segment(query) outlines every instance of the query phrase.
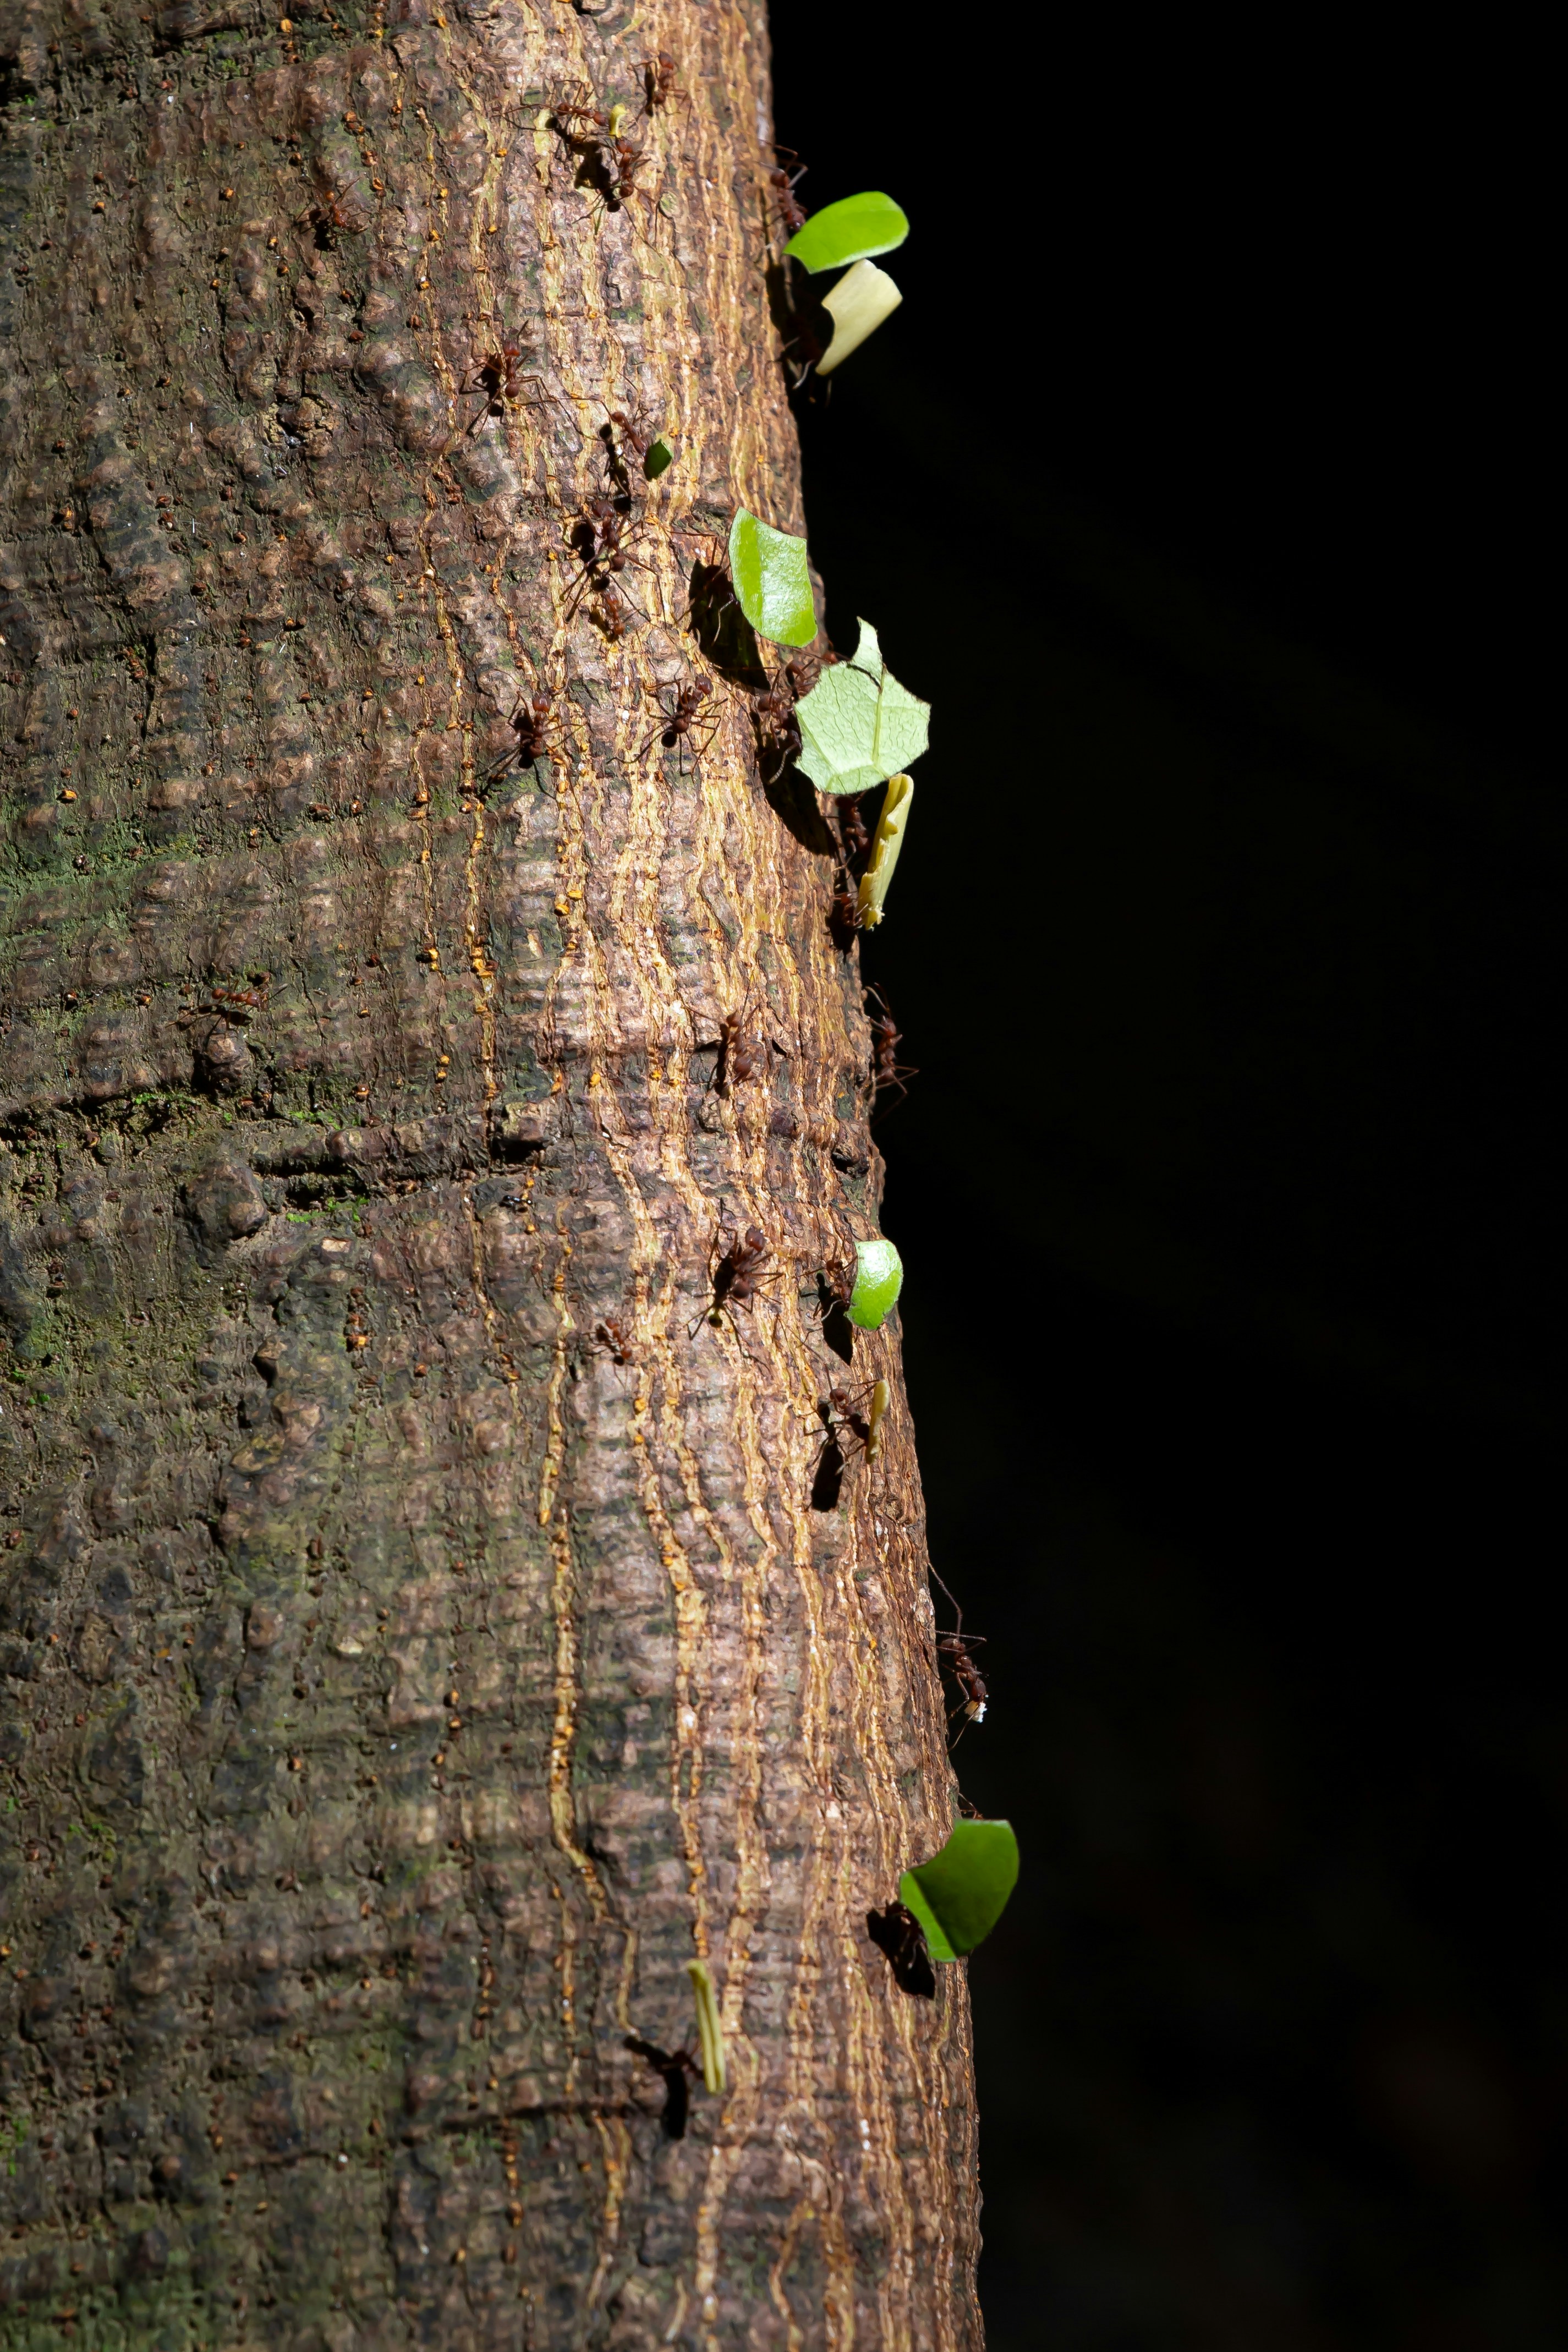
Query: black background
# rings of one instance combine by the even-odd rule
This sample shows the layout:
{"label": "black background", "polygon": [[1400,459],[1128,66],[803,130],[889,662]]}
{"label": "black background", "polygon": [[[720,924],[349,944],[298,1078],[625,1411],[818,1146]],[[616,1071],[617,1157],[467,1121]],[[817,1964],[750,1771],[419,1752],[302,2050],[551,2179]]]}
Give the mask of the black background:
{"label": "black background", "polygon": [[1508,26],[1368,30],[1308,20],[1197,34],[1103,16],[1091,33],[982,9],[936,24],[842,0],[775,11],[777,133],[808,162],[807,208],[869,186],[898,195],[914,228],[889,268],[906,303],[802,416],[811,541],[841,649],[865,613],[897,674],[935,709],[888,924],[865,948],[921,1073],[879,1131],[891,1167],[884,1223],[905,1255],[904,1334],[937,1562],[987,1643],[994,1708],[957,1755],[967,1792],[1018,1828],[1025,1875],[1004,1925],[970,1964],[979,2046],[990,2345],[1069,2352],[1533,2352],[1568,2341],[1563,2208],[1568,2037],[1564,1870],[1568,1712],[1557,1623],[1562,1203],[1558,572],[1547,347],[1555,335],[1540,58]]}

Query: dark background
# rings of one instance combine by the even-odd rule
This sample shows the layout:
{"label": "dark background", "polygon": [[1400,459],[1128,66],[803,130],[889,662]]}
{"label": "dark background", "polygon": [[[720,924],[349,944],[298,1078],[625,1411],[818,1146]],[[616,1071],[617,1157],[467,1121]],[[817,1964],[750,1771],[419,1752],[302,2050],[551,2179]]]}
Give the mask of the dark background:
{"label": "dark background", "polygon": [[839,0],[774,11],[778,134],[809,162],[808,209],[867,186],[897,194],[914,226],[890,269],[906,304],[802,415],[811,541],[842,649],[863,612],[935,719],[888,924],[866,948],[922,1073],[879,1131],[891,1166],[885,1218],[909,1268],[903,1320],[937,1562],[988,1644],[994,1709],[957,1756],[968,1793],[1017,1825],[1025,1875],[1005,1922],[973,1960],[986,2205],[983,2290],[994,2352],[1544,2352],[1566,2341],[1568,1705],[1559,1631],[1561,1367],[1559,510],[1548,510],[1552,262],[1533,91],[1546,78],[1512,27],[1415,28],[1396,55],[1314,20],[1180,41],[1120,17],[1087,35],[994,9],[931,21]]}

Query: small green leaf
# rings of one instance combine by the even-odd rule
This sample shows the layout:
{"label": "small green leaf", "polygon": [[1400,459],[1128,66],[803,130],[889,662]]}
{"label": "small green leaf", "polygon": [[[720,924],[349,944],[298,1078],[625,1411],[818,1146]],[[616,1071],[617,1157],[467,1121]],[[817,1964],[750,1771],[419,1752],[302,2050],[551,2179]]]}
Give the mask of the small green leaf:
{"label": "small green leaf", "polygon": [[673,463],[673,451],[660,436],[651,443],[643,459],[643,470],[646,479],[656,480]]}
{"label": "small green leaf", "polygon": [[882,1236],[857,1243],[857,1273],[847,1311],[850,1322],[864,1329],[878,1329],[899,1298],[903,1276],[902,1262],[894,1244]]}
{"label": "small green leaf", "polygon": [[910,224],[900,207],[883,193],[864,193],[837,201],[811,215],[784,248],[813,274],[894,250],[906,240]]}
{"label": "small green leaf", "polygon": [[995,1927],[1019,1875],[1019,1859],[1016,1835],[1007,1821],[962,1821],[955,1824],[944,1848],[930,1861],[902,1874],[898,1897],[921,1922],[933,1959],[951,1959],[973,1950]]}
{"label": "small green leaf", "polygon": [[804,746],[797,763],[819,789],[835,795],[866,791],[906,770],[929,746],[929,706],[900,685],[883,662],[876,630],[861,619],[859,642],[853,658],[825,668],[816,687],[795,707]]}
{"label": "small green leaf", "polygon": [[746,617],[759,635],[783,646],[802,646],[816,635],[817,625],[809,576],[806,541],[801,537],[775,530],[742,508],[731,523],[729,550],[736,596]]}

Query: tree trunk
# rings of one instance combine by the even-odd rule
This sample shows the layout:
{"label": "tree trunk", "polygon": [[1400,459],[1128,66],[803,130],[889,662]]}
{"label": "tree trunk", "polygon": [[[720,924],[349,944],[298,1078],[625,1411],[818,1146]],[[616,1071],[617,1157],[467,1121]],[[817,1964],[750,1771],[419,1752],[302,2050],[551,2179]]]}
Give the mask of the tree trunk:
{"label": "tree trunk", "polygon": [[[0,2347],[393,2348],[977,2345],[975,2136],[963,1968],[926,2003],[900,1993],[863,1923],[952,1819],[915,1467],[894,1337],[824,1323],[825,1277],[878,1223],[858,963],[829,929],[834,872],[819,804],[762,788],[748,652],[708,581],[736,504],[802,529],[795,448],[767,305],[766,34],[760,5],[611,7],[320,1],[280,27],[247,1],[37,0],[11,11],[2,194],[5,493],[0,536],[7,825],[0,1222],[4,1380]],[[671,2137],[680,2091],[626,2043],[694,2044],[693,1958],[718,1988],[729,2077]],[[895,1399],[884,1456],[824,1479],[819,1399],[887,1377]],[[769,1248],[757,1296],[710,1314],[725,1242],[754,1223]],[[572,99],[623,120],[568,142],[543,116]],[[614,511],[634,562],[591,570],[584,551]],[[647,114],[641,62],[665,48],[682,89]],[[700,668],[712,692],[688,734],[659,737]],[[636,445],[658,424],[676,463],[649,486]],[[623,193],[611,134],[647,150]]]}

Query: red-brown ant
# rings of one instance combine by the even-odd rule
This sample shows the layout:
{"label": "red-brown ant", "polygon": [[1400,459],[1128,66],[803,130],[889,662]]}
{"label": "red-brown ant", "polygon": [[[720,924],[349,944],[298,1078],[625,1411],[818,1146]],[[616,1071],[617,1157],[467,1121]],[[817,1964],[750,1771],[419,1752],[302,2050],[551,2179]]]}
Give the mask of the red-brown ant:
{"label": "red-brown ant", "polygon": [[607,423],[599,429],[599,437],[605,442],[610,476],[624,498],[631,496],[631,478],[625,453],[628,448],[636,458],[639,471],[646,478],[647,454],[660,435],[660,425],[649,419],[641,405],[629,415],[619,409],[607,411]]}
{"label": "red-brown ant", "polygon": [[825,1433],[814,1469],[810,1497],[812,1507],[825,1512],[837,1508],[849,1446],[861,1451],[869,1464],[879,1458],[881,1426],[889,1407],[889,1391],[886,1380],[880,1380],[854,1393],[836,1386],[830,1390],[829,1398],[817,1400],[816,1413]]}
{"label": "red-brown ant", "polygon": [[828,923],[835,943],[842,952],[847,952],[863,924],[858,900],[858,887],[846,868],[840,867],[836,872],[834,891],[828,912]]}
{"label": "red-brown ant", "polygon": [[661,51],[641,62],[640,68],[645,92],[643,112],[648,116],[659,110],[677,103],[689,105],[689,96],[679,83],[675,60],[666,52]]}
{"label": "red-brown ant", "polygon": [[830,1391],[830,1401],[840,1447],[844,1444],[844,1432],[870,1463],[879,1457],[881,1442],[881,1426],[889,1408],[890,1394],[888,1382],[879,1379],[866,1389],[853,1394],[837,1386]]}
{"label": "red-brown ant", "polygon": [[637,182],[649,161],[646,147],[623,136],[598,142],[597,156],[605,184],[603,191],[607,210],[614,214],[624,209],[627,198],[634,194],[648,196],[648,192],[638,187]]}
{"label": "red-brown ant", "polygon": [[745,1027],[750,1004],[740,1012],[728,1014],[721,1024],[720,1052],[714,1079],[721,1092],[732,1095],[736,1084],[743,1084],[767,1070],[767,1042],[747,1034]]}
{"label": "red-brown ant", "polygon": [[585,595],[604,596],[613,578],[618,578],[629,565],[645,571],[652,568],[628,551],[626,540],[639,527],[622,510],[621,502],[600,497],[590,499],[586,516],[574,527],[571,536],[573,548],[584,568],[583,576],[569,601],[565,617],[571,619]]}
{"label": "red-brown ant", "polygon": [[852,869],[868,856],[872,844],[872,837],[860,806],[867,794],[854,793],[836,796],[835,809],[846,865]]}
{"label": "red-brown ant", "polygon": [[561,95],[551,100],[548,111],[551,124],[564,140],[574,145],[588,145],[595,142],[597,134],[607,127],[609,118],[594,105],[594,93],[586,83],[579,82],[569,86]]}
{"label": "red-brown ant", "polygon": [[753,717],[758,732],[760,751],[771,770],[771,778],[776,778],[789,762],[799,756],[802,747],[799,723],[795,714],[795,705],[806,689],[806,671],[802,664],[786,659],[767,689],[754,698]]}
{"label": "red-brown ant", "polygon": [[538,406],[537,394],[551,398],[540,377],[521,373],[521,362],[533,355],[525,344],[508,343],[483,352],[468,382],[461,387],[464,394],[482,393],[484,402],[468,430],[472,434],[488,419],[503,419],[509,403]]}
{"label": "red-brown ant", "polygon": [[955,1746],[971,1723],[983,1723],[988,1705],[987,1685],[971,1654],[972,1647],[985,1645],[985,1637],[963,1634],[963,1610],[933,1568],[929,1571],[954,1609],[956,1623],[952,1632],[937,1633],[935,1645],[940,1664],[944,1665],[962,1694],[959,1706],[947,1717],[950,1725],[960,1717],[963,1717],[958,1733],[950,1744]]}
{"label": "red-brown ant", "polygon": [[596,591],[590,607],[590,616],[610,643],[618,644],[626,637],[629,625],[626,613],[611,587],[606,584]]}
{"label": "red-brown ant", "polygon": [[[804,226],[807,216],[795,194],[795,190],[809,167],[799,163],[793,174],[780,164],[763,172],[764,181],[771,192],[787,236],[793,236]],[[794,156],[794,151],[775,145],[774,155],[786,154]]]}
{"label": "red-brown ant", "polygon": [[513,766],[527,766],[546,754],[546,732],[552,716],[552,704],[542,695],[530,699],[521,694],[508,722],[517,740],[489,770],[489,781],[493,782],[504,776]]}
{"label": "red-brown ant", "polygon": [[710,1255],[710,1304],[693,1323],[705,1319],[718,1327],[726,1310],[742,1307],[750,1313],[766,1280],[763,1268],[771,1253],[766,1238],[753,1224],[740,1232],[725,1205],[721,1204],[719,1226]]}
{"label": "red-brown ant", "polygon": [[626,2035],[624,2044],[663,2078],[666,2087],[666,2099],[662,2116],[664,2137],[675,2141],[685,2137],[689,2113],[689,2077],[700,2078],[701,2070],[693,2053],[687,2048],[669,2053],[637,2036]]}
{"label": "red-brown ant", "polygon": [[917,1067],[898,1063],[897,1049],[902,1042],[902,1033],[898,1028],[879,984],[866,991],[866,1002],[873,1049],[872,1097],[874,1105],[884,1091],[896,1087],[900,1097],[907,1095],[907,1078],[919,1074]]}
{"label": "red-brown ant", "polygon": [[594,1341],[607,1354],[617,1366],[625,1366],[632,1361],[632,1342],[622,1322],[616,1319],[605,1318],[595,1323],[593,1336]]}
{"label": "red-brown ant", "polygon": [[690,683],[677,687],[674,709],[665,710],[662,697],[671,689],[662,688],[658,698],[663,719],[638,748],[639,758],[658,741],[666,750],[689,746],[693,759],[707,749],[722,721],[722,712],[713,719],[700,746],[694,739],[696,726],[710,706],[711,682],[705,673],[697,672]]}
{"label": "red-brown ant", "polygon": [[309,225],[317,248],[322,251],[335,250],[340,234],[363,234],[363,223],[346,210],[340,197],[330,191],[296,216],[297,223]]}

